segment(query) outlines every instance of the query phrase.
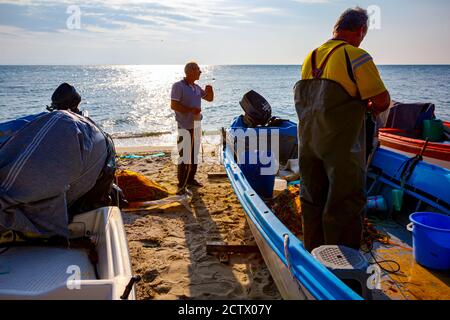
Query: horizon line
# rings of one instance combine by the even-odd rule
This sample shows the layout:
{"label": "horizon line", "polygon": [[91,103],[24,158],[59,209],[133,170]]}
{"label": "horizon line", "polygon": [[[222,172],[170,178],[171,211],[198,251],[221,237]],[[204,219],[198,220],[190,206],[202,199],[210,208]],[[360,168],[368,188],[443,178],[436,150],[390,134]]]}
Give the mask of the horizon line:
{"label": "horizon line", "polygon": [[[184,64],[121,64],[85,64],[1,64],[0,62],[0,66],[184,66]],[[302,66],[302,64],[292,64],[288,63],[284,64],[269,63],[255,64],[203,64],[199,63],[200,65],[205,66]],[[392,63],[387,63],[383,64],[377,64],[377,66],[450,66],[450,63],[404,63],[400,64]]]}

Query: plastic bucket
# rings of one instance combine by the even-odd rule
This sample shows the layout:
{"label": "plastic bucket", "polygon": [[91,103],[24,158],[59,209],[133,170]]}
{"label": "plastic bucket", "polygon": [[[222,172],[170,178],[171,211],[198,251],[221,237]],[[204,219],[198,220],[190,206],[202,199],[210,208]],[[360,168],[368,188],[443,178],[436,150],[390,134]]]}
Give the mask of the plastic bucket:
{"label": "plastic bucket", "polygon": [[443,140],[444,130],[443,122],[440,120],[434,119],[436,120],[424,120],[423,123],[423,138],[426,139],[428,138],[430,142],[439,142]]}
{"label": "plastic bucket", "polygon": [[410,219],[411,223],[407,226],[408,230],[413,232],[413,251],[416,262],[428,268],[439,270],[450,270],[450,216],[431,212],[417,212],[410,215]]}
{"label": "plastic bucket", "polygon": [[[276,161],[270,153],[264,152],[265,153],[254,151],[246,151],[241,156],[240,160],[238,161],[238,165],[246,178],[250,185],[261,198],[266,199],[271,199],[273,195],[275,180],[275,172],[271,173],[270,168],[275,165],[274,161]],[[250,161],[251,157],[253,157],[253,161]],[[269,162],[267,164],[268,158],[270,158]]]}

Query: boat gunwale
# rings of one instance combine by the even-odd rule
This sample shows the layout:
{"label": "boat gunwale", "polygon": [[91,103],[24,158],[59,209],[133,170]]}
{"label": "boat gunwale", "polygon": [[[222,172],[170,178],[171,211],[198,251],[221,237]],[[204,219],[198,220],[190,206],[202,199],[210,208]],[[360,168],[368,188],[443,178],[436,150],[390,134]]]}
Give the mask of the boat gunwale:
{"label": "boat gunwale", "polygon": [[[422,151],[424,144],[424,140],[417,139],[400,136],[393,133],[389,133],[380,131],[379,138],[381,145],[405,152],[414,154],[418,154]],[[423,156],[444,161],[450,161],[450,144],[437,143],[433,142],[429,142],[425,150]]]}

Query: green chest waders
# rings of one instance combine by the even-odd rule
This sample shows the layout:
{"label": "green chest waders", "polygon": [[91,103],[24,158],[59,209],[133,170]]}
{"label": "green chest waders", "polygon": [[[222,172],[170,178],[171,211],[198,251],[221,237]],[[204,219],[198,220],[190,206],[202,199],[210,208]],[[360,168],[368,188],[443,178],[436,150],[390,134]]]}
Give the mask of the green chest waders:
{"label": "green chest waders", "polygon": [[303,219],[304,241],[305,248],[310,251],[322,245],[343,245],[353,248],[359,249],[362,235],[362,218],[366,204],[365,185],[365,104],[359,99],[350,96],[342,86],[334,81],[320,78],[324,66],[329,56],[325,60],[320,69],[316,69],[313,60],[313,75],[315,79],[299,81],[294,87],[295,105],[299,120],[298,126],[299,144],[299,156],[301,180],[301,206]]}

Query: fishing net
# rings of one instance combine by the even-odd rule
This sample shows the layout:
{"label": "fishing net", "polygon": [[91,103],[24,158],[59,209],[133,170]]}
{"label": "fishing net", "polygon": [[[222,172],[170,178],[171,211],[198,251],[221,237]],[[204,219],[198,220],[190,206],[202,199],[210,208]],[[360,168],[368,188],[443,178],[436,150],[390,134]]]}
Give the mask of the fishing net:
{"label": "fishing net", "polygon": [[116,178],[118,186],[121,188],[127,201],[132,202],[143,202],[148,201],[159,200],[168,197],[170,193],[167,189],[154,182],[142,175],[138,173],[134,172],[130,170],[121,170],[116,173]]}
{"label": "fishing net", "polygon": [[281,222],[293,233],[297,236],[302,236],[302,220],[300,200],[300,185],[290,185],[287,189],[283,191],[275,198],[272,206],[272,210]]}
{"label": "fishing net", "polygon": [[385,245],[392,244],[390,240],[390,237],[388,233],[382,232],[377,229],[376,228],[373,223],[374,222],[370,222],[368,218],[364,218],[363,223],[363,235],[361,244],[362,246],[366,246],[366,248],[372,248],[375,241]]}

